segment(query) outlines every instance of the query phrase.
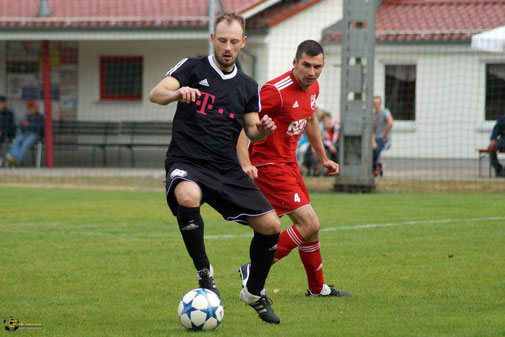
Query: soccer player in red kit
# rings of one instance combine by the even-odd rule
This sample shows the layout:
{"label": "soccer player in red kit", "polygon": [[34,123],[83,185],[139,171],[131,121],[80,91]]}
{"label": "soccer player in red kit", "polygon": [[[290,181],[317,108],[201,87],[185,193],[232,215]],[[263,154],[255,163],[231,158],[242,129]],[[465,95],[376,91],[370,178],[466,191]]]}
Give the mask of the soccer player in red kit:
{"label": "soccer player in red kit", "polygon": [[[266,83],[260,90],[261,111],[260,116],[267,114],[275,122],[277,129],[268,137],[261,141],[249,144],[243,131],[236,148],[243,169],[254,181],[275,209],[278,216],[288,215],[294,224],[281,233],[273,263],[288,255],[293,249],[297,247],[307,275],[308,283],[307,296],[333,296],[338,297],[351,296],[348,292],[336,290],[324,282],[322,263],[318,233],[320,228],[319,218],[311,206],[309,196],[296,160],[296,151],[298,139],[304,131],[309,141],[329,175],[337,175],[339,170],[338,164],[328,158],[323,145],[319,125],[315,115],[316,103],[319,93],[319,85],[317,80],[324,66],[324,50],[318,42],[309,39],[299,45],[293,63],[293,69]],[[247,277],[249,264],[244,264],[239,270],[243,279]]]}

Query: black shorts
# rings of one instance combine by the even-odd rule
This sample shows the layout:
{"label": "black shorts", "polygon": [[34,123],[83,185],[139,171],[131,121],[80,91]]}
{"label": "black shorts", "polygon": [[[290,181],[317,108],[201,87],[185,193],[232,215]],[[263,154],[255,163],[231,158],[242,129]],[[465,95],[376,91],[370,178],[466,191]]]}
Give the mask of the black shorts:
{"label": "black shorts", "polygon": [[194,182],[200,187],[202,194],[202,199],[201,204],[207,203],[223,216],[226,221],[236,221],[242,224],[247,224],[247,217],[254,216],[259,216],[267,213],[273,211],[273,207],[248,175],[239,168],[222,173],[202,167],[196,166],[189,163],[175,162],[166,169],[166,179],[165,183],[167,204],[176,217],[178,204],[174,194],[174,190],[178,183],[185,180]]}

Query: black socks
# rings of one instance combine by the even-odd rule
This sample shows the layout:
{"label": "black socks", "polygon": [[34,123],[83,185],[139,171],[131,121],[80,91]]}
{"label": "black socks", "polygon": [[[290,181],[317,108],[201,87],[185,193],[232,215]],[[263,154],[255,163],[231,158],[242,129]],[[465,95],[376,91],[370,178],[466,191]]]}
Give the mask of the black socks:
{"label": "black socks", "polygon": [[177,219],[180,231],[187,250],[194,263],[196,270],[201,270],[205,268],[210,269],[210,264],[205,250],[204,239],[204,223],[200,213],[200,207],[186,207],[179,205],[177,211]]}
{"label": "black socks", "polygon": [[276,251],[279,238],[279,233],[270,235],[261,234],[255,231],[250,247],[250,257],[251,261],[250,274],[247,286],[249,292],[254,295],[260,296],[260,292],[264,288],[267,277]]}

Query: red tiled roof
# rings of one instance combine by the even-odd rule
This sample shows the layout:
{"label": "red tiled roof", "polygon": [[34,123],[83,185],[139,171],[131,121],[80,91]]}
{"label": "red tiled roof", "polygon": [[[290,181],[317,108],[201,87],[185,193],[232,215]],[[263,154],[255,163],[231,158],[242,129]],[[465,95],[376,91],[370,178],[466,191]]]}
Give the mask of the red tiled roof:
{"label": "red tiled roof", "polygon": [[[505,24],[505,0],[384,0],[376,10],[376,37],[378,41],[465,41],[470,40],[473,34],[494,28]],[[324,40],[341,40],[341,31],[328,29],[325,33]]]}
{"label": "red tiled roof", "polygon": [[[47,17],[37,17],[39,0],[7,0],[0,2],[0,28],[9,29],[58,28],[95,28],[148,27],[205,26],[208,21],[208,0],[76,0],[49,0],[51,15]],[[221,0],[227,11],[235,11],[241,13],[262,3],[267,0]],[[216,2],[219,7],[219,1]]]}
{"label": "red tiled roof", "polygon": [[287,2],[284,1],[280,2],[264,11],[259,14],[254,16],[247,20],[247,29],[258,29],[267,28],[271,27],[296,14],[316,3],[321,0],[296,0]]}

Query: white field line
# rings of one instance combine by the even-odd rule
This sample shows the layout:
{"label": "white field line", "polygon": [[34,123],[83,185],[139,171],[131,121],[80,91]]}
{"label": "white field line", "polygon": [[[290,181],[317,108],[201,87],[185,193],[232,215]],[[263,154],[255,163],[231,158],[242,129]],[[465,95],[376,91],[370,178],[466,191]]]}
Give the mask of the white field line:
{"label": "white field line", "polygon": [[[334,231],[349,230],[364,229],[380,227],[410,226],[415,225],[435,224],[442,223],[467,222],[494,221],[505,220],[505,217],[487,217],[483,218],[457,219],[422,220],[418,221],[410,221],[395,223],[388,223],[368,224],[348,226],[328,227],[320,229],[320,232]],[[249,234],[244,234],[242,235],[207,235],[206,238],[209,239],[228,239],[242,237],[249,237],[253,235]]]}
{"label": "white field line", "polygon": [[[482,218],[454,219],[420,220],[418,221],[409,221],[394,223],[385,223],[367,224],[347,226],[332,227],[328,227],[320,229],[320,232],[336,231],[353,230],[388,227],[425,225],[464,222],[501,221],[505,222],[505,217],[484,217]],[[178,235],[173,236],[163,233],[147,233],[139,235],[124,233],[113,233],[98,231],[87,231],[60,231],[50,232],[54,235],[56,234],[65,235],[71,234],[97,236],[105,236],[121,238],[130,237],[137,237],[150,238],[154,237],[174,239],[181,237]],[[247,238],[252,237],[252,233],[248,232],[243,234],[229,234],[207,235],[204,237],[207,239],[224,239]],[[16,233],[33,233],[30,230],[16,229],[10,230],[3,230],[3,232]]]}
{"label": "white field line", "polygon": [[349,226],[334,227],[324,228],[320,229],[320,232],[333,231],[342,230],[346,230],[363,229],[379,227],[388,227],[401,226],[416,225],[433,224],[442,223],[465,222],[495,221],[505,220],[505,217],[486,217],[484,218],[480,218],[458,219],[448,219],[430,220],[410,221],[395,223],[369,224]]}

